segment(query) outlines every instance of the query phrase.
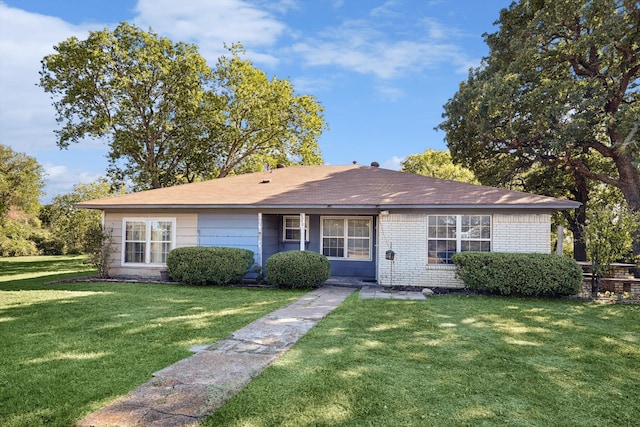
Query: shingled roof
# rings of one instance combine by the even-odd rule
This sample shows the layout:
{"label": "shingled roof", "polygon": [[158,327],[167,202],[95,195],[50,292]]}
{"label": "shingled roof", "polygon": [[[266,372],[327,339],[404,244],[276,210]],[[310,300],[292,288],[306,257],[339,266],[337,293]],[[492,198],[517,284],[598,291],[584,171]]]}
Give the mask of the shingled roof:
{"label": "shingled roof", "polygon": [[578,207],[580,203],[572,201],[490,187],[433,178],[375,167],[352,165],[348,166],[298,166],[228,177],[201,182],[139,192],[111,198],[101,199],[78,203],[79,207],[97,209],[122,208],[320,208],[326,207],[345,208],[510,208],[568,209]]}

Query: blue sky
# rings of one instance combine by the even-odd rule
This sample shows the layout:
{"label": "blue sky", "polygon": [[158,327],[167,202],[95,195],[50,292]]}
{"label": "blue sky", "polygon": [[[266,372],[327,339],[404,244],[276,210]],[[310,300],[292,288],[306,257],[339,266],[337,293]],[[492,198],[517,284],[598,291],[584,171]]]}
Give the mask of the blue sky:
{"label": "blue sky", "polygon": [[53,131],[57,128],[50,97],[37,86],[41,59],[53,51],[53,46],[71,36],[85,39],[89,31],[115,27],[119,22],[126,21],[174,40],[195,43],[211,67],[224,52],[224,43],[241,42],[247,51],[247,58],[270,76],[291,79],[297,92],[314,95],[325,109],[325,118],[330,127],[318,141],[326,164],[337,165],[377,161],[385,168],[398,169],[400,161],[408,155],[422,152],[426,149],[446,149],[443,132],[433,130],[441,121],[442,107],[467,77],[469,67],[477,66],[488,51],[481,34],[496,31],[495,22],[511,0],[112,0],[0,0],[0,143],[36,158],[46,171],[46,195],[40,200],[47,204],[55,195],[68,192],[79,182],[89,183],[106,173],[108,147],[105,141],[87,140],[63,150],[57,148]]}

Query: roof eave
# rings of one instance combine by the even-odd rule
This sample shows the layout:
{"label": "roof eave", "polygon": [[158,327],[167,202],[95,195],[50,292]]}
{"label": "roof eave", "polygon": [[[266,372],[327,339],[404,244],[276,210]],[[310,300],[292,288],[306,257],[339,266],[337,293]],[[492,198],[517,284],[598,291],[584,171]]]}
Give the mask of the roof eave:
{"label": "roof eave", "polygon": [[558,203],[536,204],[530,204],[523,203],[519,204],[441,204],[419,205],[380,205],[379,208],[390,209],[539,209],[554,210],[575,209],[579,207],[582,203]]}
{"label": "roof eave", "polygon": [[445,209],[535,209],[556,210],[573,209],[578,208],[581,204],[577,202],[566,202],[568,203],[516,204],[422,204],[418,205],[396,204],[381,204],[373,205],[369,204],[357,205],[319,204],[297,205],[265,204],[255,204],[239,205],[235,204],[221,205],[201,204],[203,205],[189,204],[139,204],[129,205],[97,204],[76,204],[78,208],[103,210],[109,209],[225,209],[335,209]]}

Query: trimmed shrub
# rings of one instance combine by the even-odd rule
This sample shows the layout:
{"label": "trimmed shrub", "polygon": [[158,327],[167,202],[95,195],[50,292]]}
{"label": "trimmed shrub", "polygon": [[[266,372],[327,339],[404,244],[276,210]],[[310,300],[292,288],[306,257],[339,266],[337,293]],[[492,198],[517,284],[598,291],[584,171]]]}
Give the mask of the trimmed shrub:
{"label": "trimmed shrub", "polygon": [[318,285],[329,279],[330,275],[330,263],[324,255],[315,252],[307,251],[286,251],[272,255],[266,262],[265,266],[266,274],[266,278],[269,283],[282,288],[310,288]]}
{"label": "trimmed shrub", "polygon": [[457,268],[457,274],[470,289],[491,294],[537,296],[550,296],[575,295],[579,292],[582,281],[582,270],[573,259],[557,255],[533,253],[501,253],[479,252],[463,252],[454,254],[452,259]]}
{"label": "trimmed shrub", "polygon": [[191,285],[224,285],[240,282],[254,263],[254,255],[252,251],[238,248],[216,247],[182,247],[171,250],[167,257],[167,268],[169,276],[176,281]]}

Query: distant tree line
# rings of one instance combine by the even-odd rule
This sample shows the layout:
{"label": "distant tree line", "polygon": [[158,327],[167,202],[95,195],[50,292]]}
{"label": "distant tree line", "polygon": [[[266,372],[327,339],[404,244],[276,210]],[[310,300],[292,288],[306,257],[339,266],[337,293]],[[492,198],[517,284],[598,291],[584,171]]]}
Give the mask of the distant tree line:
{"label": "distant tree line", "polygon": [[55,196],[51,203],[42,206],[39,202],[39,198],[43,193],[44,184],[42,167],[38,163],[36,159],[24,153],[19,153],[4,145],[0,145],[0,193],[1,197],[0,214],[0,256],[54,255],[87,253],[94,249],[91,245],[93,236],[101,229],[101,212],[75,208],[75,204],[81,201],[112,196],[122,192],[113,190],[109,182],[103,178],[91,183],[78,183],[70,193]]}

